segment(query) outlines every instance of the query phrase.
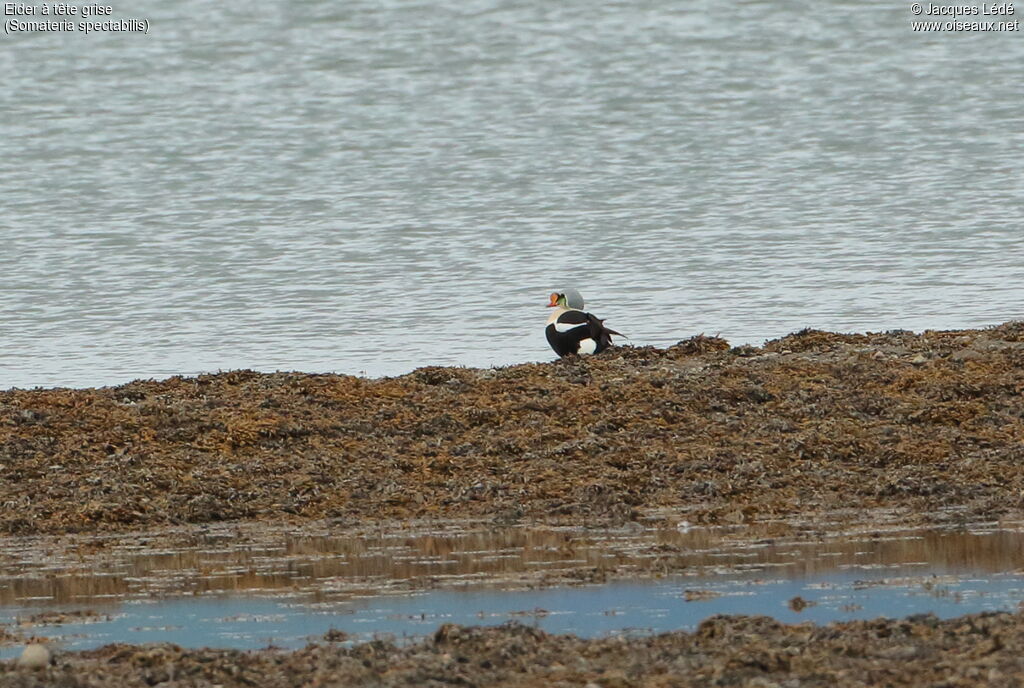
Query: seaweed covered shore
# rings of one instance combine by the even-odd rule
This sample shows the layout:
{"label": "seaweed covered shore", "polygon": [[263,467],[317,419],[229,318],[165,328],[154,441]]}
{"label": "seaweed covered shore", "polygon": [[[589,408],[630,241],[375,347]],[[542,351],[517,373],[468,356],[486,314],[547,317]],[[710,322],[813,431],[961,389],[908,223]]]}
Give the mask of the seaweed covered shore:
{"label": "seaweed covered shore", "polygon": [[227,520],[340,519],[347,523],[432,517],[596,523],[664,516],[697,524],[742,523],[848,509],[896,509],[910,522],[989,518],[1020,512],[1024,497],[1024,324],[1012,323],[983,330],[838,334],[807,330],[755,347],[730,348],[722,339],[697,336],[667,348],[622,347],[589,358],[488,369],[427,367],[397,378],[374,379],[324,374],[235,372],[134,382],[110,388],[0,391],[0,530],[4,534],[97,532]]}
{"label": "seaweed covered shore", "polygon": [[986,613],[943,621],[926,614],[900,621],[883,619],[830,624],[783,625],[766,617],[716,616],[705,620],[694,633],[676,632],[640,638],[613,637],[590,640],[550,634],[517,624],[496,628],[443,626],[430,638],[403,647],[379,640],[349,648],[333,643],[318,643],[293,652],[213,650],[185,650],[172,645],[151,646],[109,645],[97,650],[59,655],[52,666],[38,669],[0,668],[0,686],[27,688],[38,686],[161,685],[280,686],[488,686],[622,688],[645,686],[843,687],[848,686],[1019,686],[1024,679],[1024,616],[1005,613]]}

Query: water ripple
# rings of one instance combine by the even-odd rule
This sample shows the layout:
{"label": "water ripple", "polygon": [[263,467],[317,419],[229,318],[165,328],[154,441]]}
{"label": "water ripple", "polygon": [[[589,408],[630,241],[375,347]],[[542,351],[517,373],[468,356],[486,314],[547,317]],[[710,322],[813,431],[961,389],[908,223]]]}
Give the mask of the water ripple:
{"label": "water ripple", "polygon": [[541,332],[547,290],[567,283],[580,287],[594,310],[637,343],[665,345],[700,331],[754,344],[806,326],[843,330],[980,326],[1023,317],[1019,228],[1024,200],[1023,126],[1013,70],[1024,50],[1014,35],[911,34],[905,13],[880,2],[815,5],[807,3],[588,4],[355,2],[342,8],[318,0],[235,9],[194,2],[172,5],[143,2],[132,10],[154,23],[147,38],[15,35],[0,58],[6,81],[0,151],[4,212],[0,216],[0,386],[111,384],[133,378],[243,367],[396,374],[424,364],[493,365],[551,358]]}

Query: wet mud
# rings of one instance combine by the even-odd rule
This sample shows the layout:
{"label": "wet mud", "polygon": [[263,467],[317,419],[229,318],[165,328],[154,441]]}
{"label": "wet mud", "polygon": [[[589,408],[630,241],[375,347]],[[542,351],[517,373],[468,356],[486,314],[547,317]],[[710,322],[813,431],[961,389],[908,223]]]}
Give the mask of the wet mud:
{"label": "wet mud", "polygon": [[[839,570],[862,571],[864,579],[911,567],[923,574],[945,570],[982,576],[1020,570],[1024,562],[1024,523],[1006,521],[967,529],[951,528],[922,531],[882,527],[825,534],[818,528],[782,537],[765,535],[774,528],[736,526],[696,527],[683,530],[626,527],[610,530],[556,527],[496,528],[488,524],[404,524],[385,529],[338,529],[325,522],[287,527],[255,523],[158,530],[135,534],[58,536],[0,539],[0,609],[39,608],[19,615],[21,628],[111,613],[111,604],[188,597],[285,597],[300,603],[322,603],[429,590],[529,590],[668,577],[708,580],[748,574],[769,578],[809,579]],[[697,600],[703,591],[689,590]]]}

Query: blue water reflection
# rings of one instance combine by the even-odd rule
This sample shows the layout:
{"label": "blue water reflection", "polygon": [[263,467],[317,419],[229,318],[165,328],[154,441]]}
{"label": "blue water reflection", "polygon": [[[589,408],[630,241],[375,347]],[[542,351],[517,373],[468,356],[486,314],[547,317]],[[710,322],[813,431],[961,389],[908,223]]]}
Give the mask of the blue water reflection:
{"label": "blue water reflection", "polygon": [[[440,590],[321,603],[291,596],[200,597],[130,601],[107,609],[92,607],[104,615],[97,622],[35,627],[31,633],[62,639],[62,648],[85,649],[113,642],[169,642],[188,647],[262,648],[271,645],[287,648],[300,647],[333,629],[344,631],[352,642],[387,635],[402,639],[430,634],[442,623],[497,625],[513,619],[555,633],[571,633],[588,637],[625,632],[657,632],[693,628],[713,614],[763,614],[790,623],[897,617],[930,611],[943,618],[987,610],[1015,610],[1024,596],[1024,577],[1020,573],[976,575],[916,565],[873,574],[861,569],[845,569],[798,579],[765,579],[763,573],[711,578],[674,577],[644,582],[625,582],[534,590]],[[26,607],[5,609],[2,620],[8,622],[40,610]],[[7,648],[0,656],[11,657],[21,648]]]}

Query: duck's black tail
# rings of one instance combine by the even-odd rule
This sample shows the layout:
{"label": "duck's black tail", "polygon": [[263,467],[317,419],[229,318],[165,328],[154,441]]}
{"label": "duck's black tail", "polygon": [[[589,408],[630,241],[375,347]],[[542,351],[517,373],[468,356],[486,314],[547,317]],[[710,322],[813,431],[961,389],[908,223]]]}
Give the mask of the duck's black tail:
{"label": "duck's black tail", "polygon": [[596,352],[599,352],[612,345],[611,335],[629,338],[624,335],[603,325],[604,320],[597,318],[588,312],[588,319],[590,326],[590,333],[593,340],[597,343]]}

